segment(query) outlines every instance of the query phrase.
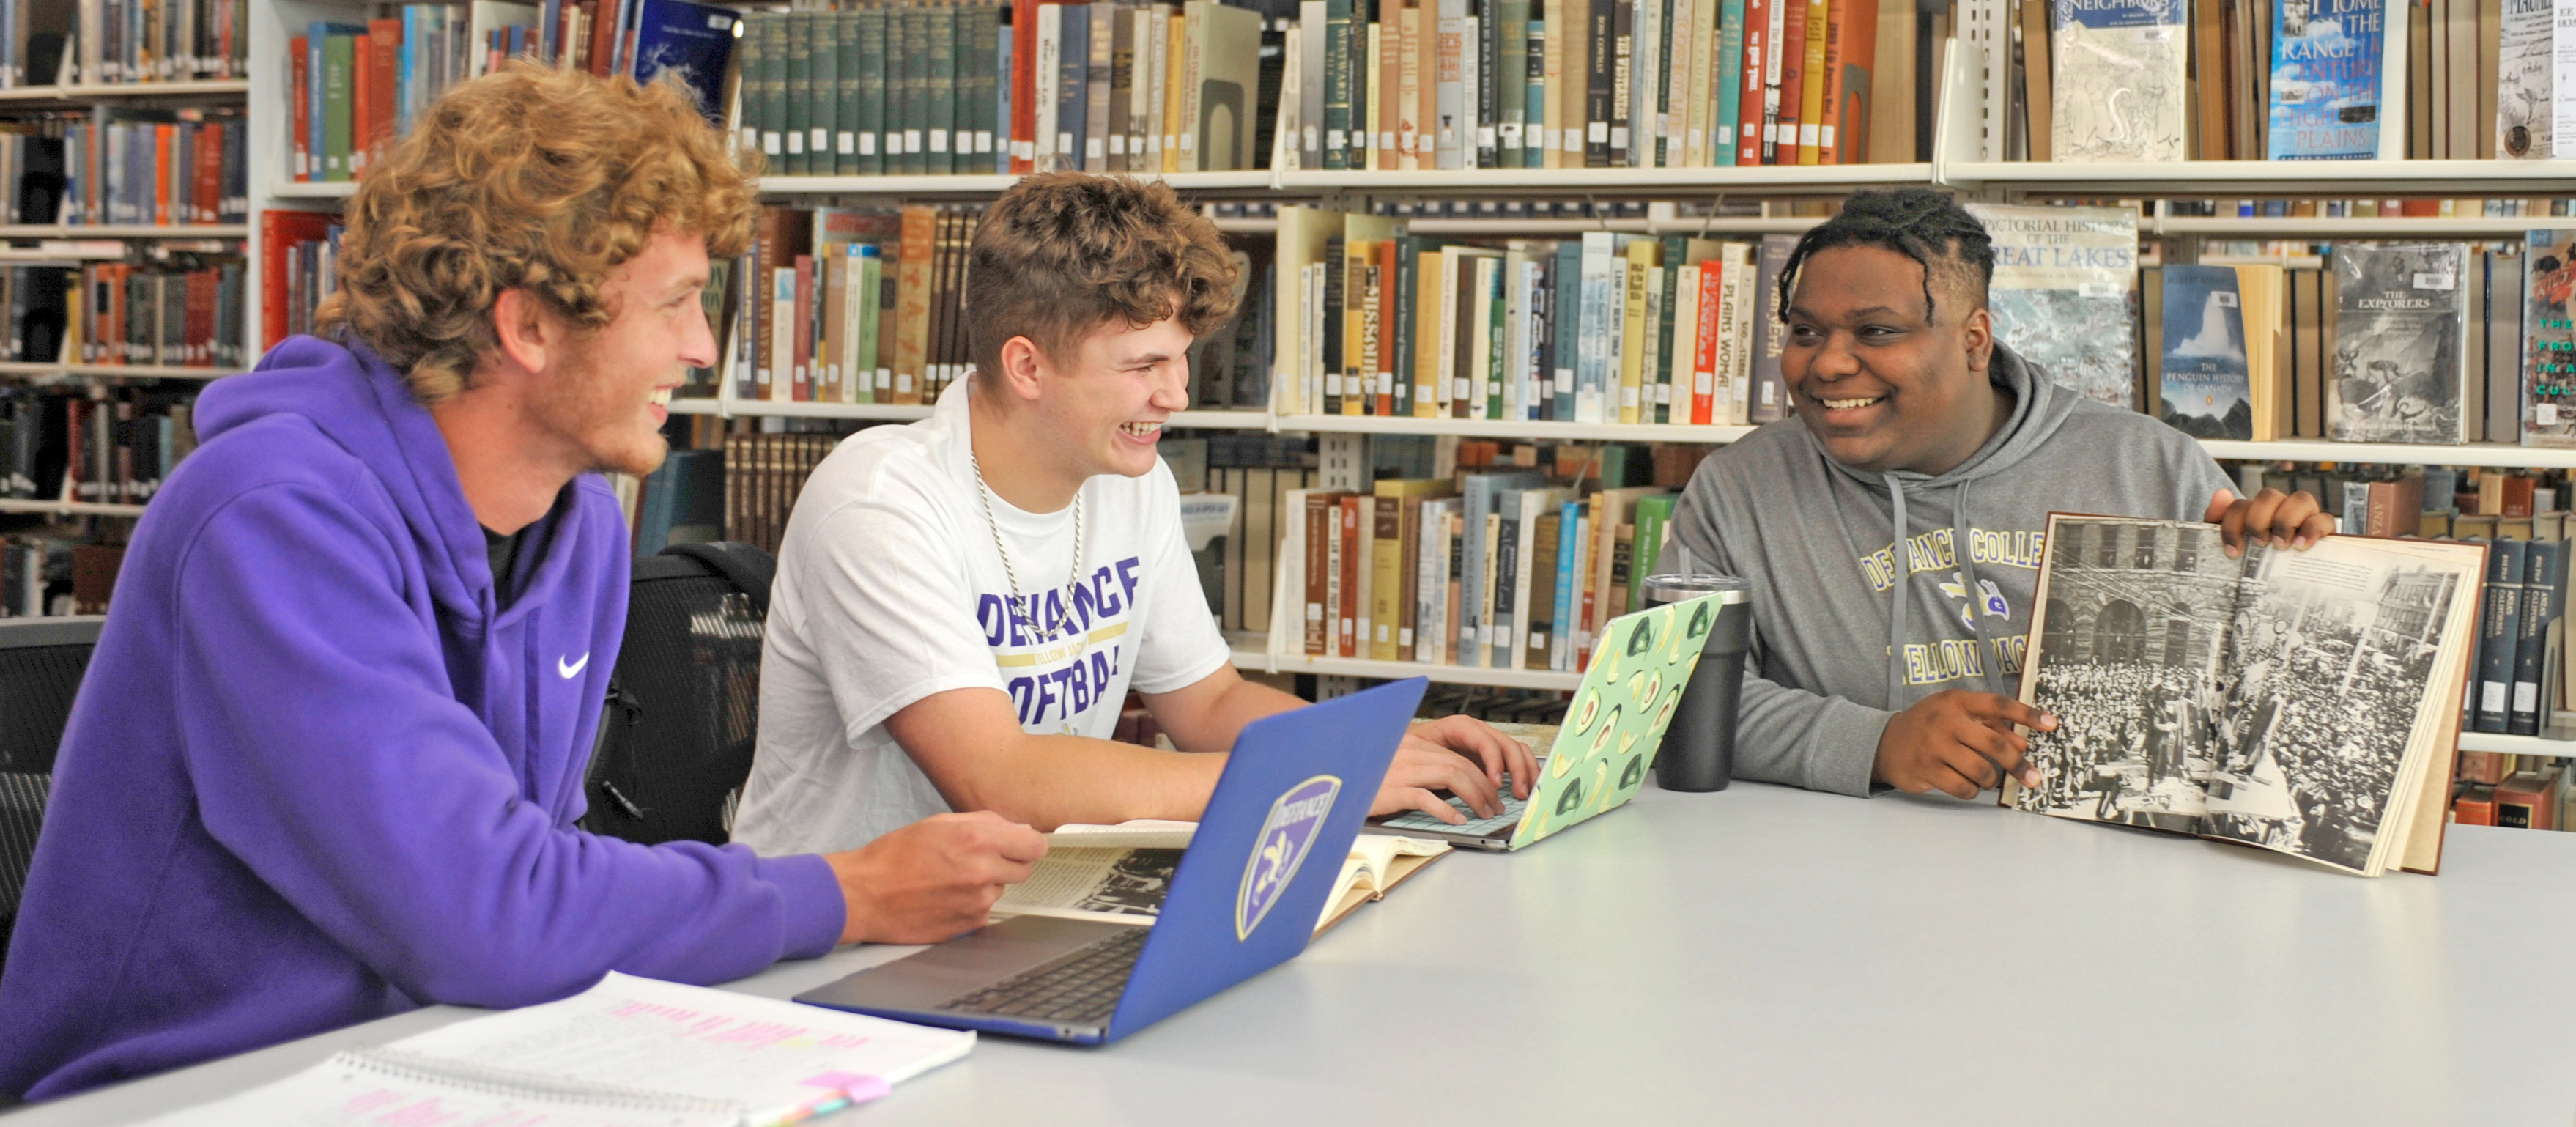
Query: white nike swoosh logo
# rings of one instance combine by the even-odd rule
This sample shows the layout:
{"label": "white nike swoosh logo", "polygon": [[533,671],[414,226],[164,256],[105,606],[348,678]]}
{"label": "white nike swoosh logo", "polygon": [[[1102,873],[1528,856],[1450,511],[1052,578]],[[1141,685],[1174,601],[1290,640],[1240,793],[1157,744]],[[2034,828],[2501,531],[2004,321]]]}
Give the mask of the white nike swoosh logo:
{"label": "white nike swoosh logo", "polygon": [[568,680],[577,676],[587,665],[590,655],[586,653],[581,656],[580,661],[568,661],[559,657],[558,664],[558,670],[561,677]]}

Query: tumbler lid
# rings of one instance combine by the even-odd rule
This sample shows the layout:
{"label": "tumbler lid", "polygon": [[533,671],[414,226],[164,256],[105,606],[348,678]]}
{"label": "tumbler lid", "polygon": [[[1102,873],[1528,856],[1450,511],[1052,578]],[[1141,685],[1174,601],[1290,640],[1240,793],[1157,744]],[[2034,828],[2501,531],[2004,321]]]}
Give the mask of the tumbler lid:
{"label": "tumbler lid", "polygon": [[1668,573],[1648,576],[1644,583],[1644,596],[1647,601],[1660,604],[1681,601],[1715,593],[1720,604],[1732,604],[1750,601],[1750,581],[1735,576],[1713,573],[1677,574]]}

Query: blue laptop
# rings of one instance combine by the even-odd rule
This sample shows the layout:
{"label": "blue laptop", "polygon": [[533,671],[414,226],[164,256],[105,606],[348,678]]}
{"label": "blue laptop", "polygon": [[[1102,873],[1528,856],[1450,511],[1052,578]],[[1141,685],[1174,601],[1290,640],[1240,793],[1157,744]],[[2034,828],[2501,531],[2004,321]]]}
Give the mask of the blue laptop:
{"label": "blue laptop", "polygon": [[1325,900],[1428,683],[1418,676],[1266,718],[1244,727],[1152,927],[1022,914],[797,996],[799,1002],[933,1025],[1087,1044],[1112,1042],[1294,956],[1308,944]]}

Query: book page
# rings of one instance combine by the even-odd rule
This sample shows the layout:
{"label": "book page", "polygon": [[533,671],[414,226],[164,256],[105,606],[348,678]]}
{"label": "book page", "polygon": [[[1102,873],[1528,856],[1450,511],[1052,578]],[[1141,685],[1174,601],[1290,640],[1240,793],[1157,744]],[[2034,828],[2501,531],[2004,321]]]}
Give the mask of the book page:
{"label": "book page", "polygon": [[2196,831],[2211,769],[2221,755],[2225,643],[2239,582],[2240,563],[2225,556],[2218,528],[2204,523],[2056,515],[2050,518],[2047,555],[2037,593],[2020,699],[2060,718],[2056,731],[2028,733],[2030,759],[2043,778],[2038,788],[2007,787],[2006,803],[2027,811],[2185,833]]}
{"label": "book page", "polygon": [[1009,886],[992,910],[996,916],[1031,914],[1063,916],[1149,925],[1158,915],[1184,851],[1178,848],[1075,847],[1057,844],[1051,836],[1049,854],[1035,865],[1028,880]]}
{"label": "book page", "polygon": [[2390,819],[2403,816],[2444,726],[2456,726],[2456,709],[2444,710],[2469,637],[2484,551],[2480,546],[2336,536],[2300,552],[2248,546],[2244,598],[2233,627],[2232,679],[2221,759],[2209,782],[2206,836],[2252,844],[2354,873],[2376,874],[2401,836]]}
{"label": "book page", "polygon": [[734,1101],[752,1108],[756,1119],[830,1099],[837,1094],[897,1083],[965,1055],[973,1047],[974,1035],[711,989],[609,973],[597,986],[570,998],[468,1021],[395,1042],[395,1048],[425,1056],[583,1081]]}
{"label": "book page", "polygon": [[141,1127],[376,1127],[387,1124],[507,1125],[511,1127],[731,1127],[742,1120],[742,1107],[726,1102],[675,1097],[655,1098],[618,1090],[553,1082],[543,1077],[451,1076],[442,1074],[440,1062],[381,1049],[348,1051],[287,1078],[210,1104],[193,1107],[150,1120]]}

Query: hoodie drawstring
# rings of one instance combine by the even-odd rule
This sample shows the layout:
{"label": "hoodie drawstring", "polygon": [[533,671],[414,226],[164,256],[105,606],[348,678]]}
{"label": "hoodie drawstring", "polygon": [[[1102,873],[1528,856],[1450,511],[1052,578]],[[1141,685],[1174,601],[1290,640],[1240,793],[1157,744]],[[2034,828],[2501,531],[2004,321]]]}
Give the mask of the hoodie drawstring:
{"label": "hoodie drawstring", "polygon": [[[1897,577],[1895,604],[1890,613],[1888,634],[1887,701],[1899,708],[1904,686],[1902,651],[1903,628],[1911,612],[1912,592],[1907,498],[1902,480],[1892,473],[1881,475],[1891,494],[1893,510],[1893,566]],[[1987,624],[1988,615],[1972,561],[1966,517],[1970,482],[1957,484],[1953,512],[1954,554],[1967,603],[1969,622],[1977,635],[1982,683],[1988,691],[2017,695],[2017,686],[2009,692],[1999,688],[2001,671],[1987,666],[1984,662],[1997,659]]]}
{"label": "hoodie drawstring", "polygon": [[1896,590],[1895,604],[1891,610],[1888,633],[1888,664],[1887,699],[1891,708],[1901,708],[1902,669],[1901,644],[1904,623],[1910,611],[1912,585],[1907,530],[1907,501],[1902,481],[1890,472],[1881,476],[1890,491],[1893,503],[1893,536],[1892,559]]}
{"label": "hoodie drawstring", "polygon": [[1970,482],[1962,481],[1957,488],[1953,512],[1955,554],[1970,613],[1970,623],[1977,636],[1982,677],[1988,691],[2017,696],[2017,685],[2008,690],[2001,687],[2000,655],[1991,640],[1987,624],[1989,615],[1973,564],[1966,515],[1969,504]]}

